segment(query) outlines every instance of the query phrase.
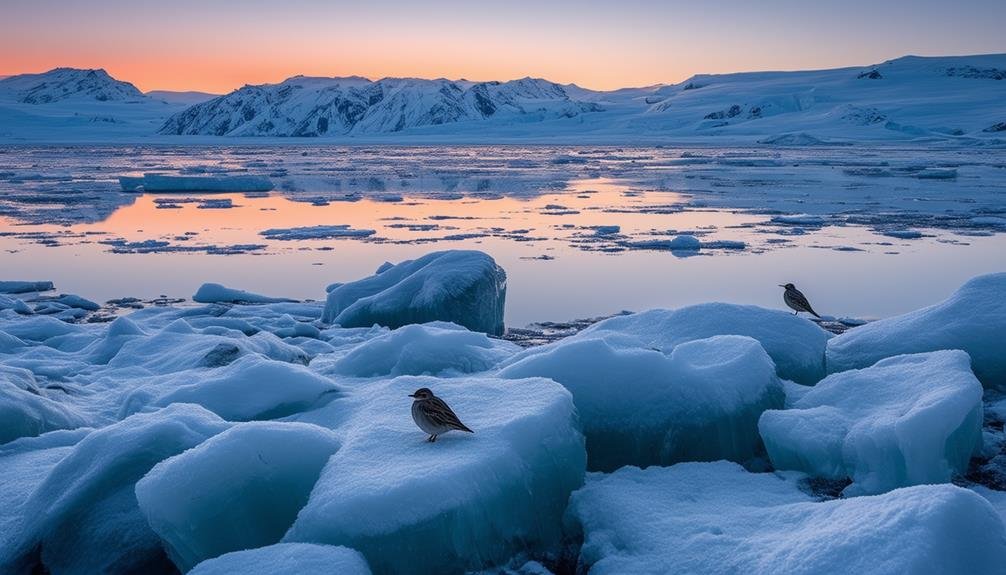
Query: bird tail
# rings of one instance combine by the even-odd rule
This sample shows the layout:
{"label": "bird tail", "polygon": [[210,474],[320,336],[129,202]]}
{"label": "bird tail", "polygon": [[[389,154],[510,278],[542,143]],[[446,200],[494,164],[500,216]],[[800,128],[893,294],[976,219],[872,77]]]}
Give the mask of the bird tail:
{"label": "bird tail", "polygon": [[470,432],[468,433],[473,433],[475,432],[462,423],[459,422],[458,425],[457,429],[461,431]]}
{"label": "bird tail", "polygon": [[807,311],[819,319],[822,319],[820,315],[819,315],[812,309],[808,308],[808,310]]}

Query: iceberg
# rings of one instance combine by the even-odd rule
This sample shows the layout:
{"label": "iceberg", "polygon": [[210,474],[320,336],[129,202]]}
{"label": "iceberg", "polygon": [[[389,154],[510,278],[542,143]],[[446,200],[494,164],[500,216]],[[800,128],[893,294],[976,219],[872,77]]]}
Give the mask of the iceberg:
{"label": "iceberg", "polygon": [[829,376],[792,403],[792,409],[764,412],[758,425],[772,463],[776,468],[800,470],[815,476],[836,479],[850,478],[853,482],[844,492],[849,495],[881,493],[901,486],[948,482],[955,475],[965,471],[972,456],[980,452],[982,444],[982,387],[971,371],[968,355],[959,349],[887,358],[869,368],[843,372]]}
{"label": "iceberg", "polygon": [[184,572],[202,561],[230,552],[273,544],[280,540],[306,502],[314,484],[330,456],[338,450],[339,442],[332,431],[313,425],[298,423],[254,422],[237,425],[194,448],[160,463],[136,484],[136,499],[150,526],[162,539],[173,562]]}
{"label": "iceberg", "polygon": [[814,575],[825,573],[868,573],[878,575],[969,573],[1002,573],[1006,550],[1006,532],[993,507],[976,493],[953,485],[929,485],[904,488],[880,495],[819,502],[799,489],[796,482],[771,473],[750,473],[730,462],[708,463],[684,463],[664,468],[625,467],[609,475],[591,474],[585,487],[572,495],[567,519],[572,529],[583,530],[584,540],[580,558],[581,568],[595,575],[690,573],[699,575],[732,573]]}
{"label": "iceberg", "polygon": [[472,332],[458,325],[442,322],[434,322],[429,324],[408,325],[379,336],[359,345],[334,362],[331,370],[336,374],[359,377],[395,376],[402,375],[438,375],[442,376],[486,371],[521,350],[518,346],[509,342],[489,338],[484,333]]}
{"label": "iceberg", "polygon": [[996,273],[977,277],[967,282],[946,300],[938,304],[899,316],[880,320],[852,329],[830,341],[827,347],[828,370],[832,373],[867,367],[886,357],[948,349],[965,350],[970,356],[974,373],[986,388],[1006,389],[1006,273]]}
{"label": "iceberg", "polygon": [[583,424],[590,470],[610,471],[625,465],[665,465],[682,461],[730,459],[741,463],[750,460],[763,451],[756,426],[763,411],[783,407],[784,393],[772,361],[755,339],[741,336],[720,336],[678,344],[668,355],[651,349],[618,346],[600,338],[577,338],[560,342],[543,353],[532,354],[500,370],[500,377],[548,377],[569,388]]}
{"label": "iceberg", "polygon": [[506,286],[506,273],[489,255],[478,251],[452,250],[431,253],[417,259],[403,262],[370,277],[338,286],[328,293],[322,321],[348,327],[368,327],[375,324],[396,328],[409,324],[441,320],[455,323],[468,329],[500,336],[504,330],[503,317]]}
{"label": "iceberg", "polygon": [[232,552],[203,562],[190,571],[187,575],[277,575],[281,574],[302,575],[372,575],[367,563],[359,552],[343,547],[297,543],[283,543],[260,548]]}
{"label": "iceberg", "polygon": [[6,280],[0,282],[0,293],[7,294],[15,294],[50,291],[54,289],[54,285],[52,281],[16,281]]}
{"label": "iceberg", "polygon": [[[152,414],[139,414],[90,433],[82,439],[53,467],[24,503],[21,510],[22,528],[12,545],[0,551],[0,572],[11,573],[28,571],[39,562],[50,573],[150,572],[165,560],[161,541],[151,530],[140,511],[134,492],[134,484],[160,461],[195,446],[227,428],[228,424],[199,406],[175,405]],[[37,556],[32,552],[40,547],[41,553]]]}
{"label": "iceberg", "polygon": [[707,303],[673,310],[657,309],[607,319],[588,328],[575,337],[590,338],[603,334],[633,337],[641,347],[655,348],[668,354],[675,346],[688,341],[720,335],[740,335],[755,338],[774,361],[780,377],[806,385],[812,385],[825,376],[825,349],[831,334],[810,321],[780,310],[772,310],[755,306],[720,303]]}
{"label": "iceberg", "polygon": [[232,288],[228,288],[220,284],[214,283],[203,283],[194,295],[192,300],[201,303],[225,303],[248,304],[260,304],[269,303],[292,302],[297,301],[292,299],[270,297]]}
{"label": "iceberg", "polygon": [[[367,382],[356,388],[356,409],[347,417],[346,405],[330,406],[300,418],[322,424],[333,416],[345,438],[342,447],[331,457],[298,517],[282,541],[342,545],[361,551],[376,573],[431,574],[479,569],[506,562],[516,551],[549,549],[560,544],[561,520],[570,493],[582,484],[587,457],[570,394],[558,384],[546,379],[505,380],[480,377],[442,379],[405,376],[393,379]],[[407,395],[425,386],[444,399],[475,434],[446,434],[435,443],[427,443],[425,434],[409,418],[410,401]]]}

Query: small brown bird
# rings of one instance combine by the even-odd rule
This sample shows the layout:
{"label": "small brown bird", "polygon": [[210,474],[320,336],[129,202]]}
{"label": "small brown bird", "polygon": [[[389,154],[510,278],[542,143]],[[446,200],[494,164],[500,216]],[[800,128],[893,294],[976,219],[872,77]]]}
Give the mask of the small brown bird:
{"label": "small brown bird", "polygon": [[420,388],[415,393],[408,396],[414,398],[412,406],[412,415],[415,422],[423,431],[430,435],[427,442],[435,442],[438,436],[452,430],[456,430],[475,433],[463,424],[449,406],[442,400],[434,395],[429,388]]}
{"label": "small brown bird", "polygon": [[819,315],[814,311],[806,297],[791,282],[778,287],[785,287],[784,298],[786,305],[795,311],[795,315],[802,311],[808,312],[819,319],[821,319]]}

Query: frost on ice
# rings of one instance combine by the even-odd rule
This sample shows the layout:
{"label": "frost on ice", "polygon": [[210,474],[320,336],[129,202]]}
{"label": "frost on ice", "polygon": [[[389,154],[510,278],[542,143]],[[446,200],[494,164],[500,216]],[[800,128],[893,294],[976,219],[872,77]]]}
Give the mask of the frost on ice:
{"label": "frost on ice", "polygon": [[347,327],[367,327],[374,324],[395,328],[410,324],[441,320],[453,322],[472,330],[497,335],[503,334],[503,315],[506,286],[506,273],[488,254],[476,251],[454,250],[430,253],[418,259],[402,262],[367,278],[341,285],[329,292],[323,314],[323,321]]}
{"label": "frost on ice", "polygon": [[665,468],[625,467],[609,475],[591,475],[586,486],[570,497],[569,522],[583,531],[584,543],[579,561],[595,575],[690,573],[696,574],[777,573],[816,575],[824,573],[867,573],[879,575],[969,573],[1001,573],[1006,550],[1006,532],[993,507],[978,494],[953,485],[926,485],[900,489],[881,495],[820,502],[798,489],[793,480],[769,473],[749,473],[735,463],[684,463]]}
{"label": "frost on ice", "polygon": [[666,465],[681,461],[729,459],[743,463],[755,457],[762,448],[756,427],[763,410],[782,407],[783,393],[773,362],[755,339],[739,336],[719,336],[679,344],[668,355],[651,349],[622,346],[599,337],[603,332],[594,332],[599,336],[562,341],[541,353],[532,353],[501,370],[501,377],[549,377],[571,390],[586,437],[590,469],[610,471],[625,465]]}
{"label": "frost on ice", "polygon": [[846,494],[878,493],[902,486],[946,482],[954,475],[964,472],[972,456],[980,450],[982,443],[982,386],[971,372],[968,354],[957,350],[894,357],[883,360],[871,367],[830,375],[793,403],[792,409],[765,412],[758,424],[773,465],[780,469],[794,469],[825,478],[853,480]]}
{"label": "frost on ice", "polygon": [[828,368],[831,373],[869,366],[883,358],[901,354],[916,353],[945,349],[958,349],[966,351],[970,355],[972,369],[984,386],[1006,389],[1006,273],[996,273],[977,277],[967,282],[946,300],[938,304],[906,314],[873,322],[849,331],[829,342],[827,352]]}

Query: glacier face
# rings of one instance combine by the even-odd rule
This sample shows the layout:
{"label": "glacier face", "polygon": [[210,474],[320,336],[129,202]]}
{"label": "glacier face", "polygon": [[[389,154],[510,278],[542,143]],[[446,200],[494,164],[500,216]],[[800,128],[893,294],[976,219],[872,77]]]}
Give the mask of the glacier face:
{"label": "glacier face", "polygon": [[246,86],[232,93],[192,107],[169,118],[160,130],[160,134],[236,136],[316,136],[399,132],[407,129],[489,119],[516,119],[527,121],[573,117],[583,113],[601,111],[600,104],[572,99],[562,86],[545,80],[528,78],[506,82],[467,83],[462,81],[388,78],[375,81],[358,78],[313,78],[297,76],[275,85]]}

